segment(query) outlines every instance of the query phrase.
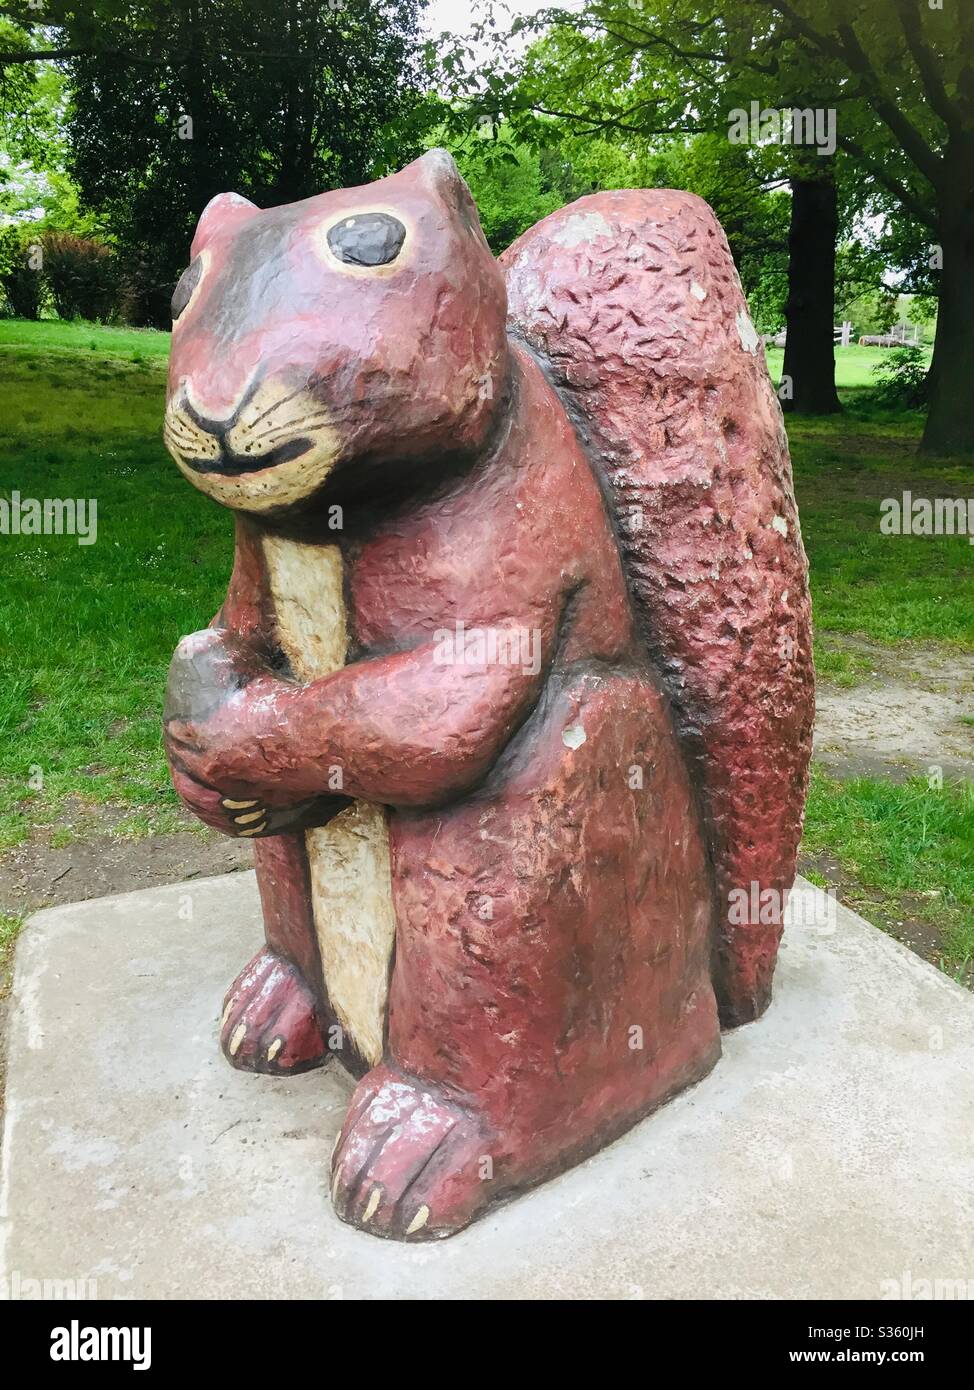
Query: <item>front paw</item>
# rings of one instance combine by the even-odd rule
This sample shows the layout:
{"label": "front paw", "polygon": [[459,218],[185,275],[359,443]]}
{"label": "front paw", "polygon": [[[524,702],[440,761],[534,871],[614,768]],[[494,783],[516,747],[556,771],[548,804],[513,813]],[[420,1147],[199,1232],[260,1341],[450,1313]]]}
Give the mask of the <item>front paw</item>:
{"label": "front paw", "polygon": [[223,834],[239,838],[256,838],[280,834],[325,824],[349,804],[348,798],[324,797],[287,807],[269,805],[264,797],[252,790],[225,794],[189,776],[174,759],[170,768],[173,784],[182,801],[198,819]]}
{"label": "front paw", "polygon": [[231,798],[197,780],[171,760],[170,771],[174,787],[186,807],[202,822],[223,834],[251,838],[269,829],[266,809],[258,798],[245,797]]}

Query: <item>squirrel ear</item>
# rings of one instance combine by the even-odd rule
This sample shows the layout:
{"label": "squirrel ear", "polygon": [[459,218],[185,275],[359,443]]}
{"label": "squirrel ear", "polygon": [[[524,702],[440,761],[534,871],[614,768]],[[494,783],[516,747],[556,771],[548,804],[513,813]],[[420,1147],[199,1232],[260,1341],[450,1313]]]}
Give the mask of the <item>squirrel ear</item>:
{"label": "squirrel ear", "polygon": [[446,149],[437,147],[432,149],[416,160],[413,166],[430,189],[441,196],[448,204],[455,205],[468,193],[466,185],[452,156]]}
{"label": "squirrel ear", "polygon": [[408,167],[416,170],[425,186],[457,214],[470,231],[482,239],[483,235],[476,206],[470,191],[451,154],[443,148],[433,148]]}
{"label": "squirrel ear", "polygon": [[241,195],[231,192],[216,195],[207,205],[198,222],[191,250],[191,256],[195,257],[216,232],[233,227],[250,219],[260,211],[255,205]]}

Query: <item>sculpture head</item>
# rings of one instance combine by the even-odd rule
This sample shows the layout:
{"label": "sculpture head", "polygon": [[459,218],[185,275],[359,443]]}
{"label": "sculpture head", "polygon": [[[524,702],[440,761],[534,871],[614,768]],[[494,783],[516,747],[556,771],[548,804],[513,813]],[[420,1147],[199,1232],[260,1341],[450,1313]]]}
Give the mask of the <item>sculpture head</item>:
{"label": "sculpture head", "polygon": [[473,456],[487,438],[503,392],[507,366],[506,299],[503,279],[482,233],[473,200],[448,153],[435,149],[394,175],[359,188],[334,191],[264,212],[236,194],[220,194],[203,212],[192,244],[192,262],[175,289],[165,445],[186,477],[199,489],[232,509],[258,514],[286,511],[319,494],[331,478],[407,466],[421,468],[425,459]]}

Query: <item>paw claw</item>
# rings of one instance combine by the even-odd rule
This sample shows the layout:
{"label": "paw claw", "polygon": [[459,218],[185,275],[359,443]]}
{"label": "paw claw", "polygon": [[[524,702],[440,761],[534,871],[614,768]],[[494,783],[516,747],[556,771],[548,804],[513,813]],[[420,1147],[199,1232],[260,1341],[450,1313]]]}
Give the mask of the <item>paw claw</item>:
{"label": "paw claw", "polygon": [[251,837],[261,833],[267,829],[267,822],[265,818],[260,825],[237,832],[240,837]]}
{"label": "paw claw", "polygon": [[221,1022],[221,1044],[228,1059],[236,1068],[278,1075],[299,1073],[324,1064],[328,1056],[318,1019],[314,996],[297,968],[284,958],[264,948],[237,979],[228,994]]}
{"label": "paw claw", "polygon": [[362,1079],[333,1155],[332,1199],[339,1219],[379,1235],[400,1239],[431,1239],[448,1235],[466,1225],[490,1197],[490,1184],[480,1181],[480,1160],[489,1147],[481,1119],[431,1088],[384,1065]]}
{"label": "paw claw", "polygon": [[410,1223],[405,1229],[405,1235],[408,1236],[414,1234],[425,1226],[430,1216],[430,1210],[428,1206],[424,1204],[419,1207]]}

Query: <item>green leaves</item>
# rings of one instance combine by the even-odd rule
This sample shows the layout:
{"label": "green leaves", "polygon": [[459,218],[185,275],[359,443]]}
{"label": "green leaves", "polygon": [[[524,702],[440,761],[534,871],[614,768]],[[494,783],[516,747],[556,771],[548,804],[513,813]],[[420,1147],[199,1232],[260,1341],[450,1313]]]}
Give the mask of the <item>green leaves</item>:
{"label": "green leaves", "polygon": [[[69,167],[85,203],[109,224],[133,289],[130,298],[137,321],[166,324],[168,303],[199,214],[212,195],[232,188],[262,206],[301,199],[330,187],[364,183],[417,154],[434,110],[424,90],[418,34],[419,0],[345,0],[340,9],[328,0],[89,0],[82,6],[46,0],[42,21],[25,3],[0,8],[21,11],[37,48],[64,53],[71,98],[66,127]],[[23,45],[25,29],[17,40],[0,38],[0,73],[32,74],[36,65],[3,67],[3,54]]]}

